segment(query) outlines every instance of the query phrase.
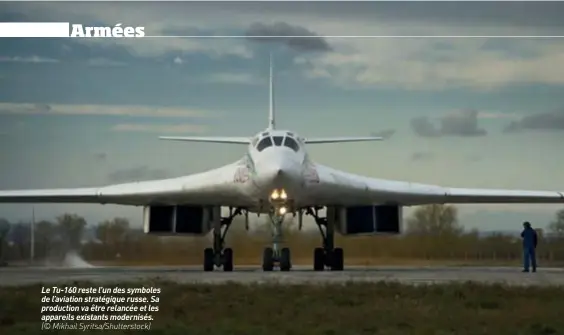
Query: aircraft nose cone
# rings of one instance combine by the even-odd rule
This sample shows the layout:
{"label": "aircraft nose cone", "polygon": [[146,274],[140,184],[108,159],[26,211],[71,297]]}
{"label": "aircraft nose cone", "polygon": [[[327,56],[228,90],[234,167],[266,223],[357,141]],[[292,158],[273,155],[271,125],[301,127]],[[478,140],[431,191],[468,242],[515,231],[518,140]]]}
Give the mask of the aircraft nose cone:
{"label": "aircraft nose cone", "polygon": [[270,166],[265,169],[265,177],[271,180],[274,180],[284,175],[284,170],[282,167],[276,166]]}
{"label": "aircraft nose cone", "polygon": [[273,184],[273,186],[280,187],[284,186],[284,184],[290,181],[291,177],[291,166],[286,162],[278,161],[280,162],[271,162],[265,165],[260,169],[261,179],[265,184]]}

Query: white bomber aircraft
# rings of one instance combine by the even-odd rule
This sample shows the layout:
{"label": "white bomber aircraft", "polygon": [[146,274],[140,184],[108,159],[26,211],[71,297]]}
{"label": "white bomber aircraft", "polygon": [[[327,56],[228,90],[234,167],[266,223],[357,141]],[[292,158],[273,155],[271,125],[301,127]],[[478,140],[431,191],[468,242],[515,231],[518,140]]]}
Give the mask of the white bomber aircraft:
{"label": "white bomber aircraft", "polygon": [[[213,230],[213,247],[204,249],[204,271],[211,271],[216,267],[223,267],[223,271],[233,271],[233,249],[225,247],[224,238],[235,216],[245,215],[248,228],[248,213],[268,214],[273,227],[272,247],[264,248],[262,266],[264,271],[271,271],[277,265],[283,272],[291,269],[290,249],[280,248],[281,228],[285,214],[298,215],[300,229],[303,214],[312,215],[322,235],[322,246],[314,249],[314,270],[321,271],[327,267],[333,270],[343,270],[343,249],[334,247],[334,229],[344,235],[367,234],[399,234],[402,220],[402,207],[438,203],[564,203],[564,192],[454,188],[370,178],[341,171],[313,162],[306,152],[306,144],[370,141],[383,140],[381,137],[304,138],[293,132],[276,129],[275,123],[272,61],[270,67],[270,93],[269,126],[251,138],[243,137],[160,137],[166,140],[221,143],[248,145],[247,153],[239,161],[205,172],[177,178],[137,182],[90,188],[23,190],[0,191],[0,203],[92,203],[144,206],[144,233],[166,235],[204,235]],[[222,217],[221,207],[229,207],[230,216]],[[326,208],[326,217],[321,217],[318,210]]]}

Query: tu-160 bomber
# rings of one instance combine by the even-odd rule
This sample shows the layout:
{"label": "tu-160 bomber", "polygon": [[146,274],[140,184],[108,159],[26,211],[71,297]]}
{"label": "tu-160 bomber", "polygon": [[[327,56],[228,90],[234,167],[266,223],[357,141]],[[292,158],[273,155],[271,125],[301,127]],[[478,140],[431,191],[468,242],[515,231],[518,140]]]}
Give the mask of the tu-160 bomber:
{"label": "tu-160 bomber", "polygon": [[[372,234],[401,234],[402,208],[408,206],[443,203],[564,203],[564,192],[457,188],[371,178],[341,171],[314,162],[307,153],[306,146],[316,144],[385,140],[382,136],[317,138],[302,137],[293,131],[277,129],[275,119],[273,69],[271,60],[269,86],[269,123],[267,128],[252,137],[163,137],[160,139],[193,142],[224,143],[248,146],[245,156],[236,162],[209,171],[176,178],[145,181],[89,188],[18,190],[0,191],[0,203],[91,203],[142,206],[144,231],[149,234],[170,235],[205,235],[213,230],[213,246],[204,249],[203,262],[204,271],[213,271],[215,267],[228,271],[233,271],[233,250],[225,246],[225,237],[234,218],[239,215],[245,215],[247,230],[249,214],[268,214],[272,227],[272,246],[264,249],[262,260],[263,271],[271,271],[277,266],[282,272],[292,269],[290,249],[281,246],[281,228],[286,215],[297,215],[301,229],[304,214],[312,216],[320,229],[322,245],[313,251],[313,268],[319,272],[327,268],[337,271],[343,270],[343,250],[334,246],[334,232],[345,235]],[[223,217],[221,207],[229,207],[229,215]],[[325,216],[319,213],[325,208]]]}

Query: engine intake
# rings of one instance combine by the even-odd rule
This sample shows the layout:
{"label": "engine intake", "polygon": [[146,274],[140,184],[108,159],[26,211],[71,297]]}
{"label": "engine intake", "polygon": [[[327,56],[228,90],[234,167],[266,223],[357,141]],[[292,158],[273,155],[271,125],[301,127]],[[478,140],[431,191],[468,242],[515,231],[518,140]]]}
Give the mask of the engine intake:
{"label": "engine intake", "polygon": [[332,220],[338,232],[343,235],[384,234],[396,235],[401,233],[402,219],[402,207],[395,205],[380,205],[376,206],[362,206],[340,207],[327,207],[327,216],[328,220]]}
{"label": "engine intake", "polygon": [[169,235],[206,235],[212,229],[214,222],[219,222],[221,219],[221,207],[217,206],[146,206],[144,209],[144,232],[148,234]]}

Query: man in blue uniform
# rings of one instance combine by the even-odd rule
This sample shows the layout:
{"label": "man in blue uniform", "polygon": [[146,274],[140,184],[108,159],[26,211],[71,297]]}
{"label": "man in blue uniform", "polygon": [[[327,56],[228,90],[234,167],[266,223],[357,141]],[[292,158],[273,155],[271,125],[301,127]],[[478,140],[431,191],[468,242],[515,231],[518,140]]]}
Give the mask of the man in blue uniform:
{"label": "man in blue uniform", "polygon": [[532,228],[530,222],[524,222],[523,225],[524,229],[521,235],[523,242],[523,254],[524,268],[523,272],[529,272],[529,264],[532,268],[532,272],[536,272],[536,257],[535,250],[537,245],[538,239],[536,231]]}

